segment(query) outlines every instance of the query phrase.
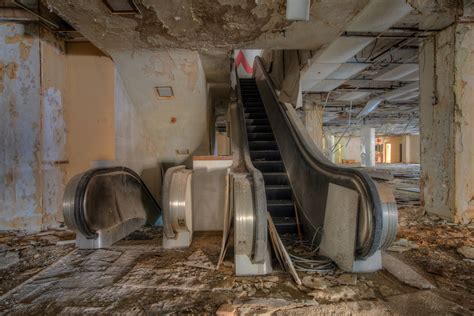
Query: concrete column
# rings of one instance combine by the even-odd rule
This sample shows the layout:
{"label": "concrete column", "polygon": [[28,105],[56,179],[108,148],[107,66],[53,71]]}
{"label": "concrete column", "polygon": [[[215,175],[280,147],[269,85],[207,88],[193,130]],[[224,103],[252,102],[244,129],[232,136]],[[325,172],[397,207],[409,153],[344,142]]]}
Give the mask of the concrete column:
{"label": "concrete column", "polygon": [[456,23],[442,31],[433,38],[427,39],[420,50],[420,122],[421,144],[421,184],[422,200],[426,211],[454,221],[466,223],[474,219],[474,153],[473,149],[474,141],[474,107],[472,103],[474,99],[474,22]]}
{"label": "concrete column", "polygon": [[361,166],[366,167],[375,167],[375,128],[363,127],[360,132],[361,138]]}
{"label": "concrete column", "polygon": [[323,149],[323,109],[321,105],[319,96],[306,96],[303,100],[303,123],[307,130],[311,138],[319,149],[322,151]]}

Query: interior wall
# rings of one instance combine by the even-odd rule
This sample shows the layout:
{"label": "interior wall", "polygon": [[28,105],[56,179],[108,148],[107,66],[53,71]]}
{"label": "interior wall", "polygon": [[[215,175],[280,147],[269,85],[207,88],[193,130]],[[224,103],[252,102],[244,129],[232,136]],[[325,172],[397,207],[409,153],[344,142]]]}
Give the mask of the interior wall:
{"label": "interior wall", "polygon": [[26,230],[35,231],[51,227],[57,227],[62,220],[61,204],[65,183],[65,172],[68,161],[66,149],[67,138],[66,131],[66,123],[64,118],[66,86],[65,42],[54,37],[52,33],[36,24],[0,23],[0,107],[0,229]]}
{"label": "interior wall", "polygon": [[[185,50],[152,51],[121,52],[113,53],[113,58],[130,100],[141,113],[141,119],[130,124],[142,124],[144,134],[147,139],[146,147],[149,152],[157,161],[167,164],[187,163],[190,167],[192,163],[189,158],[193,155],[206,155],[210,154],[209,129],[209,105],[207,97],[207,85],[205,75],[197,52]],[[175,97],[167,99],[159,99],[155,90],[159,86],[171,86]],[[144,157],[139,150],[131,160],[139,160]]]}
{"label": "interior wall", "polygon": [[[386,136],[385,137],[381,137],[383,141],[384,146],[387,144],[391,144],[391,148],[390,163],[398,163],[402,162],[403,158],[403,156],[401,160],[400,158],[401,158],[400,154],[404,155],[403,154],[402,136]],[[384,151],[384,162],[388,162],[387,158],[385,148]],[[400,152],[400,145],[402,145],[402,152]]]}
{"label": "interior wall", "polygon": [[34,230],[40,228],[43,223],[41,199],[42,191],[41,166],[41,136],[42,128],[41,123],[40,88],[40,63],[39,52],[40,48],[39,29],[36,25],[25,25],[13,23],[0,23],[0,77],[0,216],[0,229],[26,229],[30,227]]}
{"label": "interior wall", "polygon": [[67,53],[66,63],[67,69],[67,91],[65,113],[68,140],[67,145],[68,158],[67,171],[67,179],[90,168],[93,160],[115,160],[115,130],[114,89],[115,73],[113,61],[89,43],[67,43],[66,49]]}

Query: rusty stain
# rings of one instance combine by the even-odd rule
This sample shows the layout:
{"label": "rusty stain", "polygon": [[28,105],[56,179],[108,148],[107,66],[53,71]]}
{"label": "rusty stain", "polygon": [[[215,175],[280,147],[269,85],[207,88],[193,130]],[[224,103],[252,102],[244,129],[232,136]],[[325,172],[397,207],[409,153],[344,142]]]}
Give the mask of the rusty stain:
{"label": "rusty stain", "polygon": [[170,121],[172,124],[176,123],[177,119],[176,117],[171,117]]}
{"label": "rusty stain", "polygon": [[31,48],[32,46],[27,45],[22,41],[20,44],[20,56],[21,60],[25,61],[29,57]]}
{"label": "rusty stain", "polygon": [[9,186],[13,183],[14,177],[13,178],[13,173],[11,170],[9,171],[5,174],[4,179],[5,186]]}
{"label": "rusty stain", "polygon": [[16,111],[16,108],[14,102],[12,102],[9,104],[8,111],[12,119],[16,119],[18,116],[18,111]]}
{"label": "rusty stain", "polygon": [[16,79],[16,75],[18,67],[18,64],[14,62],[10,62],[6,67],[6,73],[9,79],[12,80]]}
{"label": "rusty stain", "polygon": [[19,34],[17,34],[13,36],[7,36],[5,39],[5,43],[8,44],[15,44],[21,41],[21,35]]}

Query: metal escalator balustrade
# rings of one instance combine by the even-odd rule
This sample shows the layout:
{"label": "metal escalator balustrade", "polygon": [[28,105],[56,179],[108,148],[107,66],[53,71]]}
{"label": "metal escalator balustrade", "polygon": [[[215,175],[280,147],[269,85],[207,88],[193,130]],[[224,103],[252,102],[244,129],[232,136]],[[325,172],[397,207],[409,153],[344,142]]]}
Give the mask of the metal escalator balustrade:
{"label": "metal escalator balustrade", "polygon": [[112,167],[92,169],[73,177],[66,186],[63,201],[63,211],[65,223],[69,228],[76,232],[76,245],[80,248],[100,248],[107,247],[126,236],[146,223],[154,224],[161,215],[161,208],[138,174],[126,167]]}
{"label": "metal escalator balustrade", "polygon": [[283,161],[262,101],[254,78],[250,79],[239,79],[240,89],[244,112],[244,118],[246,127],[249,150],[252,163],[262,174],[264,179],[267,202],[267,209],[271,216],[279,234],[297,234],[298,230],[295,211],[295,205],[292,191]]}

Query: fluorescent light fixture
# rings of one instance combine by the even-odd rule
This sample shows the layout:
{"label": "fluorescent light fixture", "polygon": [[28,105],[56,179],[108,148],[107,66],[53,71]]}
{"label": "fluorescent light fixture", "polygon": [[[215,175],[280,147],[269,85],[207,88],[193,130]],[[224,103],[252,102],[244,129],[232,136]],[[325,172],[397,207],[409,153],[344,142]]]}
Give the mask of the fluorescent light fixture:
{"label": "fluorescent light fixture", "polygon": [[133,0],[102,0],[112,13],[117,14],[132,14],[137,13],[139,12]]}
{"label": "fluorescent light fixture", "polygon": [[370,93],[368,92],[360,91],[357,91],[353,92],[349,92],[342,95],[335,99],[338,101],[349,101],[362,100],[366,98]]}
{"label": "fluorescent light fixture", "polygon": [[351,32],[384,32],[412,11],[412,7],[408,4],[406,0],[371,0],[369,4],[363,9],[361,13],[357,15],[346,31]]}
{"label": "fluorescent light fixture", "polygon": [[395,99],[410,92],[417,91],[419,90],[419,83],[417,82],[413,82],[415,83],[408,84],[400,88],[396,89],[381,96],[384,99],[390,101]]}
{"label": "fluorescent light fixture", "polygon": [[302,91],[311,92],[328,92],[333,90],[337,88],[345,82],[347,80],[320,80],[320,81],[313,85],[310,89],[304,90]]}
{"label": "fluorescent light fixture", "polygon": [[332,73],[342,65],[340,64],[330,64],[313,62],[311,65],[306,71],[303,75],[303,80],[320,80],[325,79]]}
{"label": "fluorescent light fixture", "polygon": [[159,99],[172,99],[174,98],[174,94],[173,90],[171,86],[158,86],[160,87],[155,87],[155,91]]}
{"label": "fluorescent light fixture", "polygon": [[310,0],[287,0],[286,17],[287,20],[305,21],[309,21],[310,5]]}
{"label": "fluorescent light fixture", "polygon": [[369,100],[366,105],[357,116],[357,118],[361,118],[366,116],[373,111],[380,105],[383,100],[382,98],[375,98],[370,100]]}
{"label": "fluorescent light fixture", "polygon": [[405,77],[418,73],[419,69],[419,65],[417,64],[404,64],[397,66],[397,67],[386,72],[385,73],[374,78],[374,80],[383,81],[396,81],[400,80]]}
{"label": "fluorescent light fixture", "polygon": [[375,39],[371,37],[339,37],[334,41],[325,49],[322,50],[320,54],[316,56],[313,60],[319,63],[329,63],[340,64],[344,63],[358,53],[368,45]]}
{"label": "fluorescent light fixture", "polygon": [[365,69],[369,66],[369,64],[359,63],[346,63],[341,65],[337,69],[328,76],[327,79],[341,80],[345,79],[349,79],[356,75]]}

